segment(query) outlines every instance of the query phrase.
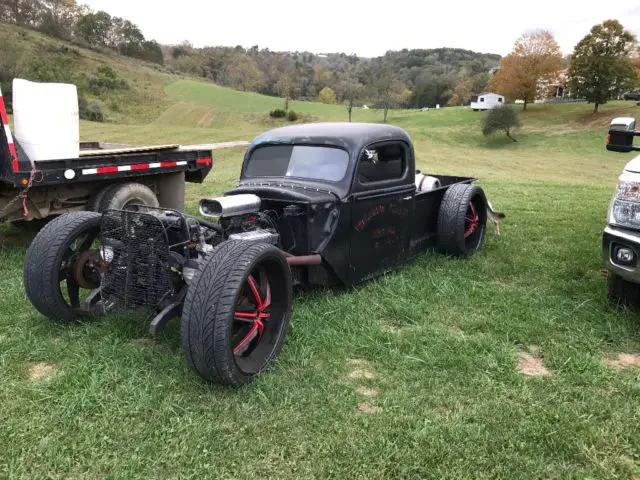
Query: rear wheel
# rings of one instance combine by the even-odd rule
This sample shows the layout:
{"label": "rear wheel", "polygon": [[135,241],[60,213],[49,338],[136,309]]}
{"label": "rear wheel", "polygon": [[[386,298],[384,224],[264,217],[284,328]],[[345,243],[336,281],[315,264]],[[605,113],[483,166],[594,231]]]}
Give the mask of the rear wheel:
{"label": "rear wheel", "polygon": [[189,287],[182,314],[181,339],[187,360],[193,369],[206,380],[234,386],[240,386],[265,369],[276,359],[283,345],[291,314],[292,294],[291,272],[285,258],[277,248],[270,244],[230,241],[219,245],[196,275]]}
{"label": "rear wheel", "polygon": [[486,231],[487,211],[487,202],[484,192],[479,186],[467,184],[457,184],[448,188],[444,195],[438,215],[437,236],[439,250],[448,255],[459,257],[468,257],[480,250],[483,245]]}
{"label": "rear wheel", "polygon": [[126,183],[113,186],[106,191],[102,197],[97,211],[103,212],[110,209],[125,210],[138,210],[140,206],[159,207],[159,202],[154,192],[148,187],[139,183]]}
{"label": "rear wheel", "polygon": [[91,315],[91,307],[99,297],[97,294],[100,283],[100,275],[97,269],[100,260],[99,239],[101,215],[94,212],[74,212],[59,216],[47,224],[35,237],[26,253],[24,271],[24,283],[27,296],[33,305],[41,314],[55,321],[66,323]]}
{"label": "rear wheel", "polygon": [[626,308],[633,311],[637,311],[640,310],[640,285],[628,281],[618,275],[609,272],[607,277],[608,289],[608,299],[610,304]]}

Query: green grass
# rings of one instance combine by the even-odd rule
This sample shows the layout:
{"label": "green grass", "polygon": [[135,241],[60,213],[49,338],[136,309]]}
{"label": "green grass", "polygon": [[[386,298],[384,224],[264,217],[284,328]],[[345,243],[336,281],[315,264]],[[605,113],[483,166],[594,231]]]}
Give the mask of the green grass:
{"label": "green grass", "polygon": [[[604,152],[603,140],[610,117],[639,110],[613,101],[597,116],[589,116],[590,105],[534,106],[524,116],[518,144],[503,138],[483,138],[477,125],[482,114],[459,108],[425,112],[391,112],[390,121],[407,129],[414,138],[420,168],[432,172],[476,175],[495,207],[506,212],[500,237],[490,233],[482,252],[470,260],[452,260],[428,252],[401,271],[351,289],[296,290],[292,326],[280,359],[273,369],[239,391],[206,385],[189,369],[180,349],[178,321],[153,340],[142,321],[131,318],[107,318],[82,326],[64,327],[52,324],[34,311],[24,296],[21,265],[30,236],[8,226],[1,227],[0,330],[0,478],[454,478],[629,478],[640,477],[639,370],[616,371],[601,362],[608,357],[640,351],[640,321],[636,316],[607,306],[605,281],[601,276],[600,241],[608,204],[620,169],[631,157]],[[82,137],[133,143],[197,142],[248,138],[277,124],[265,117],[279,100],[235,92],[195,81],[179,81],[166,88],[167,101],[175,104],[150,124],[82,124]],[[198,197],[220,193],[235,185],[243,152],[237,149],[217,152],[214,169],[204,184],[187,187],[188,211],[194,213]],[[518,351],[535,351],[553,375],[534,378],[517,371]],[[297,103],[291,107],[319,120],[346,118],[343,107]],[[30,365],[42,362],[55,365],[55,375],[37,382],[28,378]],[[352,379],[353,359],[362,361],[374,378]],[[355,120],[380,121],[382,112],[357,111]],[[357,392],[359,385],[379,391],[370,399]],[[363,413],[357,406],[365,401],[380,411]]]}

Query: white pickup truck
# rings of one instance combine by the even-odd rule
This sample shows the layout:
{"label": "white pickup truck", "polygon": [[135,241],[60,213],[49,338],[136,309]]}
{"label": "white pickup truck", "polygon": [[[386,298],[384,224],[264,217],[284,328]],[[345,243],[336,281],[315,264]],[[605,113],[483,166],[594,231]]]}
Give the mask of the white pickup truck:
{"label": "white pickup truck", "polygon": [[[640,310],[640,154],[627,163],[619,177],[616,192],[610,204],[607,221],[602,238],[603,258],[607,272],[609,302],[635,310]],[[606,150],[626,153],[640,150],[640,146],[634,145],[634,136],[640,136],[640,131],[636,131],[636,119],[628,116],[612,119],[607,137]]]}

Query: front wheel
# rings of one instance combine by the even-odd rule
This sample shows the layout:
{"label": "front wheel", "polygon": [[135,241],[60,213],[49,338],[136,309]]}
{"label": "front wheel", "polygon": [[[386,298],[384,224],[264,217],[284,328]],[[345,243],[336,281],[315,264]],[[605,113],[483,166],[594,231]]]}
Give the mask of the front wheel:
{"label": "front wheel", "polygon": [[479,186],[467,184],[456,184],[448,188],[443,197],[438,216],[437,233],[438,249],[445,254],[457,257],[468,257],[480,250],[484,242],[486,230],[487,212],[487,202],[484,192]]}
{"label": "front wheel", "polygon": [[57,322],[68,323],[90,315],[92,307],[99,298],[100,274],[98,267],[101,259],[100,255],[99,236],[101,224],[101,214],[83,211],[64,214],[49,222],[36,236],[27,250],[24,266],[24,283],[27,296],[35,308],[45,316]]}
{"label": "front wheel", "polygon": [[620,306],[628,309],[632,311],[636,311],[640,310],[640,285],[628,281],[616,274],[609,272],[607,277],[608,289],[608,297],[609,303],[615,306]]}
{"label": "front wheel", "polygon": [[265,369],[276,359],[283,345],[291,314],[292,296],[292,282],[290,269],[283,255],[275,246],[264,243],[251,243],[239,241],[229,241],[219,245],[200,269],[190,284],[183,308],[181,330],[181,341],[188,363],[200,376],[209,381],[235,386],[240,386]]}

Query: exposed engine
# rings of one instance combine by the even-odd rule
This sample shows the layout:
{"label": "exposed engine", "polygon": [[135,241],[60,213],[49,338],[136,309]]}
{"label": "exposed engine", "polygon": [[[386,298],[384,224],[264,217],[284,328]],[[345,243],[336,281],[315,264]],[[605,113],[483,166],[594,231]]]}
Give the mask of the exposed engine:
{"label": "exposed engine", "polygon": [[260,198],[254,195],[239,195],[202,200],[200,208],[203,215],[218,217],[218,222],[209,221],[185,215],[178,211],[145,207],[137,211],[113,210],[103,213],[101,232],[101,294],[103,303],[111,310],[122,308],[145,308],[160,310],[186,292],[186,287],[194,277],[203,259],[220,243],[226,240],[237,240],[251,242],[265,242],[280,246],[280,237],[277,223],[279,214],[272,210],[260,212]]}

